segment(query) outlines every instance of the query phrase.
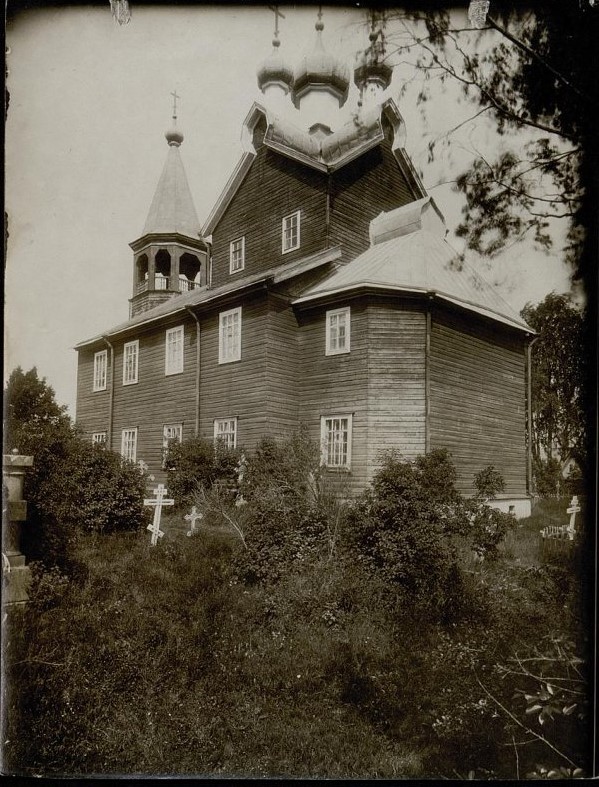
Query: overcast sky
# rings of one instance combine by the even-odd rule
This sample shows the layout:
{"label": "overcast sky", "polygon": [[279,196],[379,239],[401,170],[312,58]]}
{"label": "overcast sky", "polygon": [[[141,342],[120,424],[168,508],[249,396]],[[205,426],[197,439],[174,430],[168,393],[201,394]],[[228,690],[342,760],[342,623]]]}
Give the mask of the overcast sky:
{"label": "overcast sky", "polygon": [[[58,399],[75,415],[76,361],[75,344],[127,318],[132,277],[132,253],[128,244],[140,236],[167,153],[164,133],[171,123],[173,89],[180,95],[178,125],[185,135],[181,153],[200,221],[204,222],[240,156],[240,127],[253,101],[260,100],[255,78],[257,64],[272,52],[273,14],[267,7],[141,6],[131,0],[131,24],[119,27],[112,19],[108,2],[92,6],[37,9],[20,14],[8,24],[7,33],[10,102],[6,130],[6,208],[10,217],[5,290],[5,380],[15,366],[36,367],[54,388]],[[438,95],[425,122],[415,105],[416,85],[397,103],[407,125],[407,150],[448,222],[450,244],[462,251],[462,244],[452,233],[460,218],[461,198],[449,186],[434,186],[457,175],[466,155],[457,135],[453,156],[427,165],[427,141],[444,131],[467,111],[452,89]],[[516,309],[542,299],[549,291],[568,291],[568,272],[562,263],[558,245],[549,256],[523,244],[511,248],[489,268],[488,262],[468,257]],[[324,8],[324,47],[349,59],[368,43],[361,10]],[[280,7],[286,18],[280,22],[281,52],[294,63],[314,42],[315,7]],[[395,97],[405,75],[398,65],[388,94]],[[466,132],[489,139],[488,131],[480,124]],[[357,92],[353,85],[346,107],[348,115],[355,106]]]}

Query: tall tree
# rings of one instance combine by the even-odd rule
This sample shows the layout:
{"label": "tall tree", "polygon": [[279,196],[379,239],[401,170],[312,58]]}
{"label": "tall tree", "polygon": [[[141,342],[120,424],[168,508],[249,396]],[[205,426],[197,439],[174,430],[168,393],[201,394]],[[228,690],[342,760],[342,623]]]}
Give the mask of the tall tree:
{"label": "tall tree", "polygon": [[571,452],[581,462],[585,453],[587,412],[584,384],[587,378],[587,362],[588,352],[584,340],[585,321],[583,313],[571,301],[568,296],[551,293],[540,303],[535,306],[527,304],[522,311],[522,317],[536,330],[538,335],[532,349],[532,445],[535,458],[540,458],[542,449],[549,458],[556,454],[563,459]]}
{"label": "tall tree", "polygon": [[[442,10],[429,11],[387,12],[381,26],[390,63],[400,63],[404,79],[409,81],[408,68],[413,65],[421,87],[418,100],[422,105],[434,96],[436,90],[450,82],[460,85],[462,96],[473,105],[470,119],[486,117],[503,139],[490,156],[473,149],[471,164],[454,179],[466,199],[458,235],[464,237],[470,249],[493,256],[510,242],[531,235],[539,246],[547,248],[551,243],[551,222],[564,220],[568,226],[565,252],[575,274],[589,272],[592,249],[584,245],[585,230],[596,232],[596,131],[597,82],[593,64],[599,8],[592,0],[551,0],[535,5],[493,0],[483,29],[475,31],[464,15]],[[451,135],[463,122],[429,145],[430,157],[440,154],[439,145],[451,144]]]}

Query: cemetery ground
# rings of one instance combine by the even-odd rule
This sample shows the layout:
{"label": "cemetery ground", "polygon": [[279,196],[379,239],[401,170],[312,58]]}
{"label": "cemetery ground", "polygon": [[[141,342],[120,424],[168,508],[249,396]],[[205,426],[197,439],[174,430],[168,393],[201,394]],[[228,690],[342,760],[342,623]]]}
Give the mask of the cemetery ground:
{"label": "cemetery ground", "polygon": [[[457,538],[457,561],[445,571],[441,557],[405,578],[407,591],[395,592],[383,563],[364,565],[338,532],[332,549],[330,537],[335,527],[352,527],[333,503],[302,522],[310,537],[295,540],[296,532],[285,533],[287,544],[266,537],[253,549],[249,514],[236,520],[248,544],[223,518],[207,517],[190,533],[189,507],[162,511],[162,536],[153,547],[154,532],[80,533],[72,543],[72,570],[35,569],[30,603],[24,611],[11,614],[4,658],[9,690],[6,705],[3,771],[24,774],[189,774],[216,776],[514,778],[581,775],[586,766],[588,712],[585,696],[582,553],[575,549],[558,562],[544,563],[539,550],[539,527],[567,522],[567,499],[538,502],[532,517],[511,526],[494,555],[477,560],[468,540]],[[435,564],[443,577],[443,600],[433,604]],[[438,547],[430,540],[424,548],[432,552]]]}

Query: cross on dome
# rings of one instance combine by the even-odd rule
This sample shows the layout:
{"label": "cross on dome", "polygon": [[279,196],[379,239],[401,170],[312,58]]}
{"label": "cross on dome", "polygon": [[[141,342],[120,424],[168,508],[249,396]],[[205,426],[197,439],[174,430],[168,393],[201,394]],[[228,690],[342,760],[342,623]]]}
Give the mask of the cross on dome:
{"label": "cross on dome", "polygon": [[172,114],[173,125],[165,134],[169,146],[174,146],[178,147],[184,140],[184,135],[176,128],[177,116],[177,100],[181,98],[175,90],[169,94],[173,97],[173,116]]}

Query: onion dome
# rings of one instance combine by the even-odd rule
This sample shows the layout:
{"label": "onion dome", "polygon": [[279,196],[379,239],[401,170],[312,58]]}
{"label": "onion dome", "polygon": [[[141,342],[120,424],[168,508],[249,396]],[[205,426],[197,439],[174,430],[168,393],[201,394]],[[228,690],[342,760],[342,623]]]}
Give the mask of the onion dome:
{"label": "onion dome", "polygon": [[173,125],[165,134],[165,137],[169,145],[178,147],[184,140],[184,136],[180,130]]}
{"label": "onion dome", "polygon": [[273,50],[272,54],[261,63],[257,71],[257,80],[260,90],[262,91],[271,84],[278,84],[288,93],[293,83],[293,67],[283,59],[279,51],[280,41],[276,35],[272,40]]}
{"label": "onion dome", "polygon": [[347,98],[350,78],[347,66],[332,55],[326,52],[322,40],[323,23],[319,20],[315,26],[317,33],[316,41],[314,49],[303,57],[295,71],[293,89],[293,102],[297,108],[301,97],[313,87],[319,88],[326,87],[338,98],[340,107],[344,104]]}
{"label": "onion dome", "polygon": [[373,30],[369,36],[370,42],[370,46],[363,54],[361,61],[354,71],[354,82],[361,92],[369,80],[379,82],[383,90],[387,88],[391,81],[393,70],[391,66],[384,62],[384,50],[382,44],[377,41],[379,34]]}

